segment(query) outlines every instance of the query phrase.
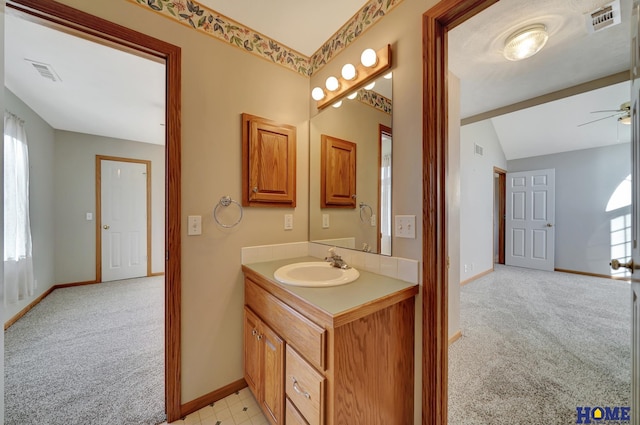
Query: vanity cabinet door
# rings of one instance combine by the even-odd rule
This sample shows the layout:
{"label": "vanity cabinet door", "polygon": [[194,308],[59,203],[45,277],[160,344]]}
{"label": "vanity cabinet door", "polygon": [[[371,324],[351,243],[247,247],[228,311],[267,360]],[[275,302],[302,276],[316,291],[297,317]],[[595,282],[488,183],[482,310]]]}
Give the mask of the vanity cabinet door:
{"label": "vanity cabinet door", "polygon": [[244,377],[250,389],[258,401],[261,397],[260,392],[261,370],[262,346],[260,332],[260,319],[249,309],[245,307],[244,312]]}
{"label": "vanity cabinet door", "polygon": [[269,421],[273,425],[278,425],[284,423],[284,391],[285,342],[249,308],[245,306],[244,313],[244,377],[249,387]]}

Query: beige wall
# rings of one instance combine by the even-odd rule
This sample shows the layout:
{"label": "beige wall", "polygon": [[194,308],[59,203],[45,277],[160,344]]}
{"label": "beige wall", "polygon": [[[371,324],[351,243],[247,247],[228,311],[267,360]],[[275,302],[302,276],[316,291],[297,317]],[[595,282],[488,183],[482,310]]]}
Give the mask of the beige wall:
{"label": "beige wall", "polygon": [[[151,171],[152,265],[152,273],[164,273],[164,190],[165,186],[164,155],[164,146],[149,144],[72,132],[57,130],[55,134],[55,197],[54,210],[55,224],[55,283],[61,284],[96,280],[96,199],[95,156],[100,155],[145,160],[151,160]],[[93,220],[86,220],[86,213],[93,213]]]}
{"label": "beige wall", "polygon": [[[240,250],[243,246],[300,241],[307,241],[308,204],[308,116],[309,82],[307,78],[263,60],[124,0],[108,1],[62,0],[65,4],[139,31],[181,47],[182,51],[182,360],[182,403],[190,401],[242,378],[242,321],[243,287]],[[221,196],[228,195],[237,200],[241,199],[241,124],[240,115],[244,112],[297,126],[297,205],[296,209],[268,208],[246,208],[242,222],[234,229],[222,229],[214,223],[212,211]],[[203,236],[186,236],[186,220],[188,215],[203,215]],[[294,230],[283,231],[284,213],[294,214]],[[131,78],[142,78],[133,72]]]}
{"label": "beige wall", "polygon": [[[391,116],[362,102],[353,100],[344,102],[340,108],[328,107],[310,121],[310,211],[309,236],[311,240],[319,240],[352,237],[356,239],[355,248],[361,250],[363,243],[367,243],[373,250],[377,250],[377,226],[371,226],[369,221],[362,223],[360,216],[360,208],[320,208],[320,182],[321,170],[320,165],[321,135],[324,134],[357,144],[356,189],[357,198],[356,205],[363,202],[371,206],[374,214],[379,214],[378,201],[378,177],[379,123],[391,127]],[[330,218],[330,228],[322,229],[322,214],[328,214]],[[368,210],[363,215],[366,219],[369,215]]]}

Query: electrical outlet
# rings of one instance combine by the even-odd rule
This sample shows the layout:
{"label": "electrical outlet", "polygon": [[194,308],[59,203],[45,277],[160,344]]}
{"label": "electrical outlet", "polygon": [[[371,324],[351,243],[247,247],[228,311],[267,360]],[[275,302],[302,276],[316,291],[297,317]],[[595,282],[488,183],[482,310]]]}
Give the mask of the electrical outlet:
{"label": "electrical outlet", "polygon": [[202,233],[202,220],[201,222],[202,217],[200,216],[188,216],[188,235],[201,235]]}
{"label": "electrical outlet", "polygon": [[414,239],[416,238],[415,223],[416,215],[395,215],[395,236],[401,238],[407,238]]}
{"label": "electrical outlet", "polygon": [[284,229],[287,230],[292,230],[293,228],[293,215],[291,214],[285,214],[284,217]]}
{"label": "electrical outlet", "polygon": [[468,271],[468,265],[466,264],[464,264],[464,272],[467,273]]}
{"label": "electrical outlet", "polygon": [[370,226],[374,227],[377,226],[377,219],[375,214],[373,214],[370,219]]}

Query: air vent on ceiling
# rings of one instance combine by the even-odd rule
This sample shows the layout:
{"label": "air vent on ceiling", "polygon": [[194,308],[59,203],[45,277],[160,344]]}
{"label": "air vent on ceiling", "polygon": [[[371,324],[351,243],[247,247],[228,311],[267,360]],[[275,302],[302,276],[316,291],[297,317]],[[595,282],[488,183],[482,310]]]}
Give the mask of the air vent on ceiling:
{"label": "air vent on ceiling", "polygon": [[49,79],[54,82],[62,81],[58,74],[56,72],[51,65],[35,61],[28,59],[24,59],[29,63],[35,68],[42,77]]}
{"label": "air vent on ceiling", "polygon": [[588,32],[592,33],[597,32],[610,27],[621,23],[620,2],[617,0],[611,2],[592,12],[585,15]]}
{"label": "air vent on ceiling", "polygon": [[476,155],[483,156],[483,147],[481,145],[475,144],[474,143],[474,147],[475,153]]}

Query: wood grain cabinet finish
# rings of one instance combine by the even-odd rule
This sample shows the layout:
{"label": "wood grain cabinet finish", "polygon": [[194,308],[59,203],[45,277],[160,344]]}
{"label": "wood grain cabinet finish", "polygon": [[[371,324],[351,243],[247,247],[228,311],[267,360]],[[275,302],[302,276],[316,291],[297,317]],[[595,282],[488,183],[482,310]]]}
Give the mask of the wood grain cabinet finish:
{"label": "wood grain cabinet finish", "polygon": [[[280,388],[283,413],[286,425],[322,425],[365,424],[370,425],[413,424],[414,374],[414,336],[415,292],[391,295],[380,302],[366,304],[340,316],[334,316],[295,295],[261,275],[245,270],[245,339],[251,337],[251,326],[257,320],[277,334],[283,340],[285,359],[283,374],[271,372],[263,376],[261,385],[271,386],[269,392]],[[255,365],[246,363],[255,361],[255,354],[249,351],[257,349],[252,341],[245,341],[245,377],[256,398],[261,399],[264,390],[251,384],[255,379]],[[265,383],[270,379],[276,379],[277,385]],[[267,416],[272,414],[261,404]]]}
{"label": "wood grain cabinet finish", "polygon": [[274,425],[284,424],[284,388],[283,384],[285,360],[285,348],[284,341],[267,325],[254,314],[249,308],[245,308],[244,315],[244,353],[245,379],[270,423]]}
{"label": "wood grain cabinet finish", "polygon": [[267,119],[248,114],[242,114],[242,155],[243,159],[242,176],[242,206],[296,207],[296,127],[291,125],[277,123]]}
{"label": "wood grain cabinet finish", "polygon": [[355,208],[356,204],[356,155],[357,151],[355,143],[322,134],[321,140],[321,208]]}

